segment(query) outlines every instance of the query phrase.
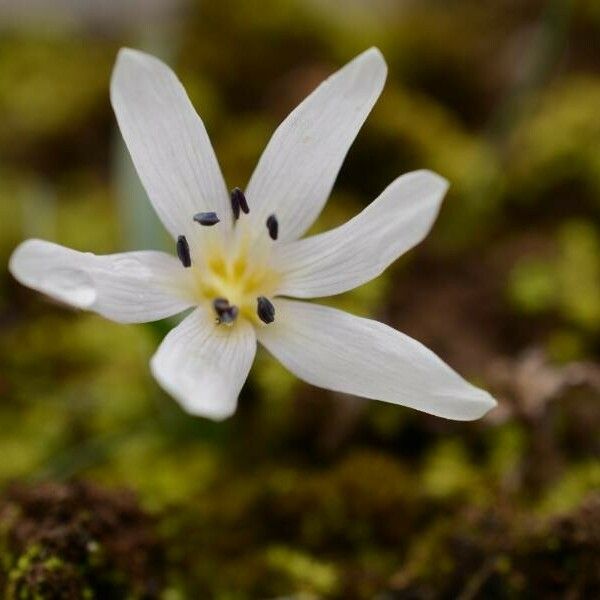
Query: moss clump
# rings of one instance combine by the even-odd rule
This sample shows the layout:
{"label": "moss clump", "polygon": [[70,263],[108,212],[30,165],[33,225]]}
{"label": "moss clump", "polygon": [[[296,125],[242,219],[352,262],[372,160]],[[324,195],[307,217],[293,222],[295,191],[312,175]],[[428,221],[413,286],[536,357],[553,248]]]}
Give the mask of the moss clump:
{"label": "moss clump", "polygon": [[5,588],[6,599],[33,600],[39,600],[47,598],[59,598],[67,600],[74,600],[93,597],[90,590],[81,574],[78,566],[64,561],[56,555],[45,556],[47,552],[37,544],[28,548],[18,559],[16,566],[10,570]]}
{"label": "moss clump", "polygon": [[[338,462],[323,469],[306,470],[292,466],[272,465],[267,469],[240,476],[227,476],[193,501],[194,510],[175,509],[167,514],[163,523],[172,554],[185,576],[182,586],[188,597],[197,597],[198,590],[204,591],[205,597],[220,598],[236,593],[241,598],[272,597],[295,591],[304,593],[346,598],[356,578],[366,577],[371,580],[369,590],[374,593],[390,569],[388,554],[402,554],[412,523],[420,521],[427,502],[416,503],[414,480],[396,461],[382,453],[357,450]],[[357,597],[370,597],[368,593]]]}
{"label": "moss clump", "polygon": [[430,597],[441,598],[519,598],[523,597],[562,598],[591,598],[600,595],[600,494],[589,495],[577,510],[563,516],[543,521],[526,516],[505,506],[486,510],[468,509],[430,530],[426,537],[414,546],[406,564],[392,579],[392,589],[403,597],[420,598]]}
{"label": "moss clump", "polygon": [[153,532],[153,520],[138,508],[136,499],[127,491],[106,491],[82,481],[67,484],[47,483],[31,486],[14,486],[7,491],[0,502],[0,548],[3,555],[0,564],[0,589],[7,600],[111,598],[158,599],[163,585],[163,566],[161,545]]}

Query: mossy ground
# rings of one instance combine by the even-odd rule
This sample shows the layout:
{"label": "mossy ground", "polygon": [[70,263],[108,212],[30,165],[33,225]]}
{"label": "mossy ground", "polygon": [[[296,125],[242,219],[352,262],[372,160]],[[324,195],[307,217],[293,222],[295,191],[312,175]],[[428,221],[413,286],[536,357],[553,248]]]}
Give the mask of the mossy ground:
{"label": "mossy ground", "polygon": [[11,486],[0,502],[0,527],[2,555],[1,585],[7,600],[49,598],[62,598],[72,600],[83,598],[158,598],[164,585],[165,562],[163,549],[155,532],[155,521],[139,508],[134,496],[128,491],[106,491],[89,483],[73,482],[66,484],[50,482],[33,486]]}

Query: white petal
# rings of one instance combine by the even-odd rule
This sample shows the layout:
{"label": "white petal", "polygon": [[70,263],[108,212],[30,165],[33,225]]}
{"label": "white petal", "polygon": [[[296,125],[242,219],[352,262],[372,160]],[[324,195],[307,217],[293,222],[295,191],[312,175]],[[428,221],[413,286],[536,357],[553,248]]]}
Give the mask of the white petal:
{"label": "white petal", "polygon": [[230,211],[229,198],[219,166],[203,123],[195,111],[182,85],[170,68],[156,58],[136,50],[122,49],[119,53],[111,81],[111,101],[123,136],[141,180],[158,215],[173,237],[183,234],[193,235],[199,226],[193,223],[193,215],[198,212],[216,211],[221,218],[220,227],[228,227]]}
{"label": "white petal", "polygon": [[357,57],[325,81],[294,110],[277,129],[266,148],[250,180],[246,192],[254,225],[264,231],[265,219],[274,212],[279,222],[279,237],[283,240],[297,239],[310,227],[324,206],[348,150],[382,90],[387,72],[386,64],[379,50],[372,48]]}
{"label": "white petal", "polygon": [[203,308],[198,308],[166,336],[151,362],[151,368],[154,376],[163,388],[179,402],[187,412],[217,420],[225,419],[235,412],[238,396],[250,370],[256,351],[256,336],[253,328],[246,320],[239,320],[232,326],[217,325],[213,314]]}
{"label": "white petal", "polygon": [[125,323],[146,322],[164,318],[180,312],[192,305],[186,297],[183,268],[176,258],[161,252],[151,251],[133,252],[101,256],[79,252],[47,241],[32,239],[21,243],[10,258],[9,269],[18,281],[57,300],[78,308],[92,310],[112,320]]}
{"label": "white petal", "polygon": [[275,301],[276,314],[274,323],[259,329],[259,341],[285,366],[299,377],[314,385],[342,392],[403,405],[449,419],[470,420],[479,418],[496,404],[488,393],[469,384],[432,352],[415,340],[379,322],[353,316],[342,311],[314,304],[279,299]]}
{"label": "white petal", "polygon": [[437,215],[448,184],[445,179],[429,171],[416,171],[399,177],[368,207],[347,223],[329,232],[278,246],[274,259],[276,267],[283,275],[278,294],[302,298],[322,297],[337,294],[361,285],[382,273],[390,263],[422,240],[430,229]]}

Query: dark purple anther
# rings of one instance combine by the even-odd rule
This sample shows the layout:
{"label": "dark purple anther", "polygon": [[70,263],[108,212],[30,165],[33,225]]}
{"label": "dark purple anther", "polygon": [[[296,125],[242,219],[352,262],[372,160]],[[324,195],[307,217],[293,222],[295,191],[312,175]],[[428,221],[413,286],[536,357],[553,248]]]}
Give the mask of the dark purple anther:
{"label": "dark purple anther", "polygon": [[194,221],[204,226],[212,226],[216,224],[220,221],[216,213],[214,212],[202,212],[194,215],[193,218]]}
{"label": "dark purple anther", "polygon": [[249,207],[245,196],[241,189],[236,187],[231,192],[231,201],[235,219],[237,220],[240,214],[240,210],[246,214],[250,213],[249,212]]}
{"label": "dark purple anther", "polygon": [[267,230],[268,228],[269,236],[274,240],[276,240],[278,236],[278,222],[276,216],[273,214],[268,217],[266,222]]}
{"label": "dark purple anther", "polygon": [[239,313],[238,307],[234,305],[230,305],[228,300],[224,298],[216,298],[213,302],[213,306],[217,315],[218,319],[218,323],[223,324],[229,324],[235,321]]}
{"label": "dark purple anther", "polygon": [[183,266],[187,268],[191,266],[191,257],[190,252],[189,245],[185,236],[183,235],[178,236],[176,247],[177,254]]}
{"label": "dark purple anther", "polygon": [[231,193],[231,204],[235,222],[239,219],[240,213],[240,208],[239,199],[237,195],[236,196],[235,191],[234,189]]}
{"label": "dark purple anther", "polygon": [[274,321],[275,312],[275,308],[268,298],[261,296],[257,298],[257,313],[259,317],[264,323],[268,324]]}

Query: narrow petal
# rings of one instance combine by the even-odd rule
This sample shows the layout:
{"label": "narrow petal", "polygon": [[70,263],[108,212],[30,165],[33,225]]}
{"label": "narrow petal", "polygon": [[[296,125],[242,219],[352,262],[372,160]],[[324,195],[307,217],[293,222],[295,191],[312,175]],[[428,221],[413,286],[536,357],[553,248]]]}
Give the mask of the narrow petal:
{"label": "narrow petal", "polygon": [[180,403],[185,410],[193,414],[217,420],[225,419],[235,412],[238,396],[250,370],[256,351],[256,336],[253,328],[247,321],[239,320],[231,327],[216,324],[213,313],[203,308],[198,308],[166,336],[151,362],[151,368],[154,376],[162,387]]}
{"label": "narrow petal", "polygon": [[89,253],[82,253],[47,241],[31,239],[19,245],[10,259],[9,270],[19,282],[71,306],[96,312],[112,320],[125,323],[146,322],[160,319],[179,313],[193,304],[186,297],[186,286],[182,267],[174,257],[161,252],[145,251],[99,256]]}
{"label": "narrow petal", "polygon": [[297,239],[310,227],[324,206],[348,150],[382,90],[387,72],[386,64],[379,50],[373,47],[357,57],[319,86],[288,116],[275,132],[264,152],[252,176],[246,191],[251,217],[262,233],[268,215],[275,214],[279,223],[279,239],[288,240]]}
{"label": "narrow petal", "polygon": [[398,178],[368,207],[344,225],[325,233],[279,246],[275,255],[276,267],[283,275],[278,294],[302,298],[322,297],[337,294],[358,286],[378,276],[397,258],[422,240],[429,231],[438,213],[442,199],[448,187],[447,181],[434,173],[425,170],[409,173]]}
{"label": "narrow petal", "polygon": [[280,299],[275,302],[277,316],[275,322],[259,330],[259,341],[293,373],[311,384],[333,390],[411,407],[434,415],[457,420],[473,420],[482,416],[496,404],[488,393],[469,384],[432,352],[415,340],[379,322],[353,316],[342,311],[313,304]]}
{"label": "narrow petal", "polygon": [[[119,52],[111,83],[111,100],[122,134],[146,191],[159,217],[174,238],[181,234],[189,235],[198,229],[198,225],[193,223],[193,216],[199,212],[216,212],[219,216],[229,214],[228,194],[218,163],[203,123],[195,111],[182,85],[170,68],[156,58],[136,50],[123,49]],[[230,219],[223,219],[222,227],[230,223]]]}

